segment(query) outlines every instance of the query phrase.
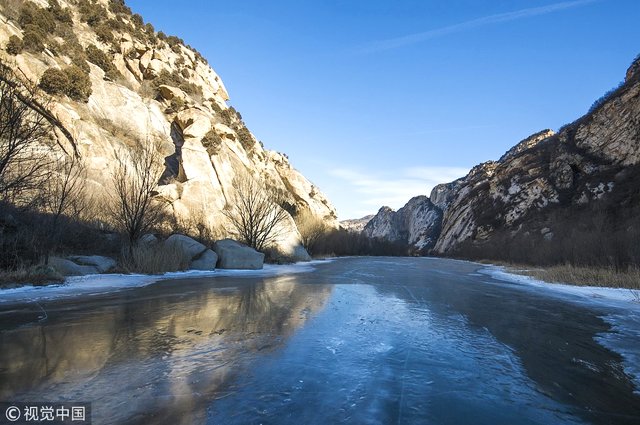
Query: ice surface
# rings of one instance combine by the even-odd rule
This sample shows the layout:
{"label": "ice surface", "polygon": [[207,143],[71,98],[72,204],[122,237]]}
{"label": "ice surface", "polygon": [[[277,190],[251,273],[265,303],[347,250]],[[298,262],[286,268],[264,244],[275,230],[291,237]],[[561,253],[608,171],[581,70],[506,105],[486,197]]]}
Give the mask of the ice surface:
{"label": "ice surface", "polygon": [[636,395],[640,393],[640,353],[636,344],[640,339],[640,290],[620,288],[581,286],[545,282],[531,277],[506,272],[502,266],[488,266],[478,272],[497,279],[535,287],[552,292],[570,295],[576,297],[576,301],[618,307],[623,311],[604,315],[600,317],[612,326],[611,332],[603,333],[596,337],[596,341],[608,348],[620,354],[624,360],[623,364],[624,370],[634,381]]}

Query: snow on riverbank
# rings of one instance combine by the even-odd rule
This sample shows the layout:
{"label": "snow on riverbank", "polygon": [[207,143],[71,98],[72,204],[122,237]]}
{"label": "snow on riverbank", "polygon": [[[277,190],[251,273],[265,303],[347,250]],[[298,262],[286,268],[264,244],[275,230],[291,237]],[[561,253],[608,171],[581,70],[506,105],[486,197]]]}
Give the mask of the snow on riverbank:
{"label": "snow on riverbank", "polygon": [[557,283],[551,283],[539,280],[529,276],[521,275],[507,272],[502,266],[496,266],[490,265],[478,271],[478,272],[492,277],[496,279],[521,284],[533,286],[556,292],[573,295],[582,298],[591,300],[607,302],[607,301],[628,302],[636,304],[640,309],[640,290],[635,290],[623,288],[617,288],[586,286],[580,286]]}
{"label": "snow on riverbank", "polygon": [[570,296],[573,300],[591,305],[601,305],[615,308],[604,310],[609,312],[599,316],[611,326],[611,330],[597,335],[594,339],[603,346],[621,355],[623,359],[623,367],[626,374],[633,380],[635,388],[634,392],[640,395],[640,352],[636,344],[640,339],[640,291],[622,288],[614,288],[570,285],[545,282],[531,277],[507,272],[500,266],[487,266],[478,272],[492,277],[496,279],[537,288],[564,296]]}
{"label": "snow on riverbank", "polygon": [[317,260],[315,261],[285,265],[266,265],[260,270],[226,270],[220,269],[209,271],[198,271],[194,270],[181,272],[173,272],[160,275],[126,274],[102,274],[68,277],[63,284],[40,286],[25,286],[7,289],[0,289],[0,304],[5,303],[26,302],[102,294],[120,290],[146,286],[160,281],[174,279],[205,278],[216,278],[229,276],[236,277],[268,277],[286,274],[310,272],[314,270],[314,265],[333,260]]}

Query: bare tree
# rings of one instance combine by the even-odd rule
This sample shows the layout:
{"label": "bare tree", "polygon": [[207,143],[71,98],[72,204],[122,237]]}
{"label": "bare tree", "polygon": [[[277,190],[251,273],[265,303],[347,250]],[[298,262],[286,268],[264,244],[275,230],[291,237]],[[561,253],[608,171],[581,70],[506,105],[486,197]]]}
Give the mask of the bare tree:
{"label": "bare tree", "polygon": [[308,209],[304,209],[296,216],[295,221],[299,232],[301,236],[301,242],[309,254],[313,255],[318,243],[322,237],[326,235],[330,229],[329,228],[322,218],[315,215]]}
{"label": "bare tree", "polygon": [[37,189],[44,180],[47,174],[47,169],[50,162],[49,152],[51,127],[46,117],[34,108],[33,104],[42,105],[38,98],[38,90],[27,81],[16,75],[14,71],[5,64],[0,62],[0,199],[17,203],[28,200],[29,196],[23,196]]}
{"label": "bare tree", "polygon": [[49,216],[45,237],[44,265],[48,264],[50,253],[55,250],[60,237],[60,222],[62,216],[66,216],[77,222],[86,205],[85,182],[85,167],[81,159],[73,155],[61,155],[51,163],[49,177],[42,187],[41,204],[42,210]]}
{"label": "bare tree", "polygon": [[122,149],[116,151],[115,156],[116,163],[112,176],[115,192],[114,199],[110,206],[110,214],[116,226],[127,236],[130,252],[140,238],[152,228],[161,222],[163,215],[163,206],[154,199],[157,185],[163,171],[163,163],[160,153],[160,140],[143,142],[138,141],[134,147],[128,150]]}
{"label": "bare tree", "polygon": [[282,200],[276,191],[265,187],[248,174],[240,174],[233,179],[234,194],[231,198],[229,207],[223,210],[224,215],[228,218],[238,235],[240,241],[259,251],[274,243],[284,233],[284,225],[289,218],[288,213],[280,206]]}

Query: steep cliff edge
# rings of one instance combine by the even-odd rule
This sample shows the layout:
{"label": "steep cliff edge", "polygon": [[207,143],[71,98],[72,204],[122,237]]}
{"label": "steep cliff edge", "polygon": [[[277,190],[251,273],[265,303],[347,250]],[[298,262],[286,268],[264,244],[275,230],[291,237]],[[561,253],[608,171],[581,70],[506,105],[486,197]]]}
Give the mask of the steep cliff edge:
{"label": "steep cliff edge", "polygon": [[[429,198],[423,197],[414,198],[396,213],[384,206],[363,231],[370,236],[402,241],[417,249],[415,234],[423,233],[436,243],[420,245],[432,247],[431,253],[528,262],[551,263],[564,261],[617,267],[640,263],[640,251],[633,241],[640,233],[640,108],[640,57],[636,59],[627,71],[624,83],[595,102],[587,114],[556,132],[547,129],[531,135],[517,144],[496,161],[489,161],[476,166],[463,178],[434,187]],[[418,216],[430,208],[437,220],[424,222]],[[424,209],[416,211],[412,207],[418,198]],[[409,233],[407,223],[423,223],[421,228],[414,225]]]}
{"label": "steep cliff edge", "polygon": [[[291,214],[306,209],[332,226],[337,227],[335,210],[326,197],[291,165],[286,156],[266,149],[248,130],[239,113],[226,104],[229,97],[221,79],[199,53],[176,37],[157,32],[138,15],[133,15],[121,0],[40,1],[16,1],[0,4],[0,44],[3,48],[0,57],[32,82],[42,81],[44,76],[55,77],[73,70],[86,73],[91,83],[75,91],[65,89],[55,78],[48,80],[47,89],[52,94],[51,111],[71,137],[56,131],[59,145],[78,152],[88,165],[88,184],[94,193],[109,193],[112,189],[111,175],[118,149],[129,149],[137,143],[160,141],[162,155],[166,161],[166,170],[158,188],[158,197],[164,200],[177,221],[196,227],[203,225],[222,235],[228,233],[229,225],[221,210],[231,207],[234,191],[233,178],[246,173],[282,195],[284,208]],[[300,242],[293,218],[278,245],[286,252],[293,252]]]}
{"label": "steep cliff edge", "polygon": [[427,196],[418,196],[413,198],[397,212],[388,207],[382,207],[378,212],[366,225],[362,231],[363,234],[371,238],[380,238],[392,242],[405,244],[418,253],[426,253],[434,246],[440,231],[442,219],[442,211],[432,203]]}
{"label": "steep cliff edge", "polygon": [[[624,84],[597,101],[588,113],[574,122],[565,126],[556,134],[548,130],[536,134],[519,143],[498,161],[486,163],[474,168],[460,183],[453,196],[444,215],[442,232],[435,247],[437,253],[469,252],[496,241],[525,240],[541,249],[568,237],[567,230],[581,227],[584,233],[600,232],[604,225],[609,233],[617,232],[632,225],[632,212],[640,205],[636,172],[640,159],[640,77],[637,59],[628,70]],[[600,215],[605,223],[598,230],[592,222],[595,215]]]}

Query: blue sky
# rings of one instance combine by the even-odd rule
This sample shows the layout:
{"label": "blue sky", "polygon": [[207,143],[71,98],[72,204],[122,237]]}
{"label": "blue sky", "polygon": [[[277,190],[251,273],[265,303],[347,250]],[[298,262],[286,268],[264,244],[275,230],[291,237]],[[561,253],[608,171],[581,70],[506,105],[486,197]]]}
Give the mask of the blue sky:
{"label": "blue sky", "polygon": [[436,0],[283,0],[191,1],[187,2],[127,0],[127,4],[159,30],[179,36],[200,51],[225,82],[233,106],[240,111],[250,130],[269,148],[288,154],[293,165],[324,191],[337,208],[340,219],[353,218],[376,212],[382,204],[398,209],[412,196],[429,193],[433,185],[462,176],[475,164],[498,157],[518,141],[543,128],[556,129],[586,113],[591,103],[622,80],[629,64],[640,51],[640,1],[634,0],[509,0]]}

